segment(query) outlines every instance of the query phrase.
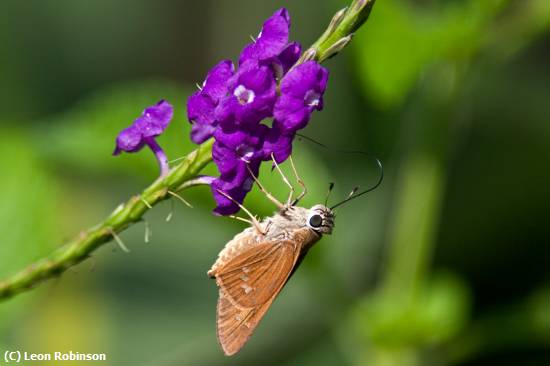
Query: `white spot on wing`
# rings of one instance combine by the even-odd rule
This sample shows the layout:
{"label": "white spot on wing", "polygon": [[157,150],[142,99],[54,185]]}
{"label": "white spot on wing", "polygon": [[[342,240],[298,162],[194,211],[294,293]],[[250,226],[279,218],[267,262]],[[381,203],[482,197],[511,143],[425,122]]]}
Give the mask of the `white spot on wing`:
{"label": "white spot on wing", "polygon": [[244,294],[249,294],[252,290],[253,292],[253,288],[246,284],[242,284],[244,285],[241,285],[241,289],[242,287],[244,291],[246,293]]}

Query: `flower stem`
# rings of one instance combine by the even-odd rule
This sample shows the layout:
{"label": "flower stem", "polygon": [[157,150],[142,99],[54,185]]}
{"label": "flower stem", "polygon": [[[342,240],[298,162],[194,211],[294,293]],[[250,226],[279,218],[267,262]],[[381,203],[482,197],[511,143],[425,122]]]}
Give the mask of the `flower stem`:
{"label": "flower stem", "polygon": [[[140,194],[131,198],[112,212],[110,216],[97,225],[84,231],[49,255],[41,259],[7,279],[0,282],[0,302],[25,291],[29,290],[45,280],[58,276],[68,269],[90,257],[92,252],[113,239],[113,235],[121,232],[135,223],[141,221],[144,214],[152,207],[158,203],[171,197],[170,192],[177,192],[189,186],[204,184],[204,178],[196,179],[200,172],[212,159],[212,149],[213,139],[201,145],[187,156],[184,161],[172,169],[168,169],[168,163],[163,151],[155,144],[158,148],[151,146],[159,162],[161,172],[161,176]],[[313,59],[321,62],[335,55],[349,43],[353,34],[367,19],[375,0],[353,0],[349,7],[338,12],[334,17],[328,28],[315,44],[306,51],[298,63]]]}
{"label": "flower stem", "polygon": [[163,177],[167,175],[170,169],[167,157],[165,153],[155,139],[151,137],[146,139],[146,144],[150,147],[154,154],[158,162],[160,170],[160,176]]}
{"label": "flower stem", "polygon": [[152,206],[171,197],[170,192],[178,192],[185,183],[195,178],[199,173],[212,159],[212,150],[213,139],[201,145],[187,156],[180,164],[167,172],[165,176],[158,179],[138,195],[134,196],[114,210],[109,217],[97,225],[81,233],[46,257],[39,260],[6,280],[0,282],[0,302],[32,288],[44,280],[58,276],[71,267],[90,257],[92,252],[113,239],[113,234],[119,233],[132,225],[142,220],[143,215],[149,210],[148,206]]}

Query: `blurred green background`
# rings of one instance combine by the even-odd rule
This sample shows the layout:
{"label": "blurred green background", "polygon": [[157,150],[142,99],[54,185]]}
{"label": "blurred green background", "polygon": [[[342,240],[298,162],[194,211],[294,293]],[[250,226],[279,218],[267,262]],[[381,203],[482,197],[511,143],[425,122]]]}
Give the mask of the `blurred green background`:
{"label": "blurred green background", "polygon": [[[550,2],[546,0],[378,0],[367,24],[358,33],[349,48],[325,64],[331,72],[325,111],[316,113],[305,134],[331,146],[365,150],[383,160],[387,176],[380,189],[340,209],[333,236],[325,237],[312,251],[272,307],[247,346],[234,358],[223,357],[215,338],[216,285],[205,275],[220,249],[244,225],[210,214],[213,203],[208,188],[196,188],[183,194],[196,208],[190,209],[176,201],[163,203],[146,215],[153,232],[150,243],[144,243],[144,225],[136,225],[120,236],[132,252],[127,254],[111,243],[96,252],[92,258],[55,280],[0,305],[0,350],[100,352],[108,355],[107,365],[336,365],[410,366],[423,365],[550,365],[550,122]],[[0,6],[0,106],[0,162],[2,167],[0,217],[0,278],[6,277],[107,215],[117,205],[155,179],[158,170],[150,152],[112,157],[115,136],[147,107],[164,97],[174,104],[177,115],[161,142],[172,159],[191,151],[184,101],[219,58],[235,58],[273,10],[286,5],[293,19],[292,38],[308,46],[323,32],[331,16],[347,2],[308,0],[293,1],[59,0],[3,0]],[[304,205],[321,202],[329,182],[336,182],[334,201],[358,183],[366,187],[378,177],[372,161],[321,149],[298,140],[293,151],[299,170],[311,190]],[[245,202],[253,211],[265,215],[274,209],[256,190]],[[260,178],[280,198],[287,192],[276,174],[264,168]],[[173,208],[172,221],[164,221]]]}

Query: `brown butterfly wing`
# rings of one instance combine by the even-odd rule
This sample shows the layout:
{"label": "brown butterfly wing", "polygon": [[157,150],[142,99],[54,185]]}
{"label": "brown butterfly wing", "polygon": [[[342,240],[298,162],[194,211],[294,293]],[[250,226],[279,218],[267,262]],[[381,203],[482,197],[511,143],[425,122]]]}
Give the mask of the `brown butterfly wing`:
{"label": "brown butterfly wing", "polygon": [[232,355],[239,351],[248,340],[267,310],[290,276],[299,256],[299,246],[294,242],[287,240],[283,241],[260,243],[233,258],[217,271],[216,278],[220,290],[217,311],[217,329],[218,339],[226,355]]}

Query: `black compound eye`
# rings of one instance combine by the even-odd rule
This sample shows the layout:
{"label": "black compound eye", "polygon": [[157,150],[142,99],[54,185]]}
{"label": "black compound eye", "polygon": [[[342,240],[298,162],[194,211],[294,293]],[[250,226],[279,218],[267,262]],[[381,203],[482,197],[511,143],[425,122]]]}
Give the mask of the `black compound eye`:
{"label": "black compound eye", "polygon": [[321,226],[323,219],[322,221],[322,216],[317,214],[313,214],[309,219],[309,225],[312,227],[316,228]]}

